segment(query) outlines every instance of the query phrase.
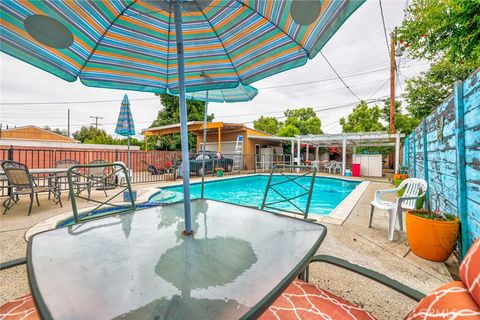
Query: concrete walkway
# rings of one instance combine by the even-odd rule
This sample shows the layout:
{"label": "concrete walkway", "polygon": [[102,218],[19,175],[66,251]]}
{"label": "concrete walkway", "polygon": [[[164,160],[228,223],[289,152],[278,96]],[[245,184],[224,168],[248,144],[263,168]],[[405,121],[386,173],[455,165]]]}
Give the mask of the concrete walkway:
{"label": "concrete walkway", "polygon": [[[324,223],[328,228],[328,234],[318,253],[336,256],[365,267],[375,270],[423,292],[428,292],[452,279],[444,264],[427,261],[417,257],[409,252],[404,232],[396,232],[396,241],[390,243],[387,239],[387,218],[384,212],[378,211],[374,217],[373,228],[368,228],[368,220],[371,200],[375,190],[393,187],[385,182],[371,182],[347,219],[342,225]],[[311,266],[311,281],[373,313],[379,319],[399,319],[404,317],[416,303],[389,289],[339,268],[317,263]],[[1,262],[24,256],[26,252],[25,232],[32,226],[48,218],[70,211],[70,204],[64,196],[64,207],[62,208],[42,196],[40,199],[41,207],[34,206],[31,217],[25,215],[29,201],[25,198],[5,215],[0,215],[0,244]],[[0,304],[29,292],[27,277],[25,267],[21,266],[0,272]],[[152,184],[134,185],[140,196],[152,188]],[[105,196],[100,192],[95,192],[93,197],[102,200]],[[81,202],[79,208],[91,206],[88,202]],[[156,183],[157,188],[164,185]]]}

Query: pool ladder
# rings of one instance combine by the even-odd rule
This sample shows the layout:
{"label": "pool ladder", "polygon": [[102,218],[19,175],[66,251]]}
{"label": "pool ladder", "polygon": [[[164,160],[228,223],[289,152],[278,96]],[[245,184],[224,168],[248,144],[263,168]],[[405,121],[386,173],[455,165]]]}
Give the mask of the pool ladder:
{"label": "pool ladder", "polygon": [[[303,215],[303,219],[308,219],[308,215],[313,191],[316,173],[316,168],[311,166],[297,165],[287,165],[277,164],[272,167],[261,206],[261,210],[270,209],[277,211],[287,212],[298,215]],[[305,191],[298,195],[288,198],[275,188],[277,185],[292,182]],[[272,206],[283,202],[288,202],[298,210],[299,212]],[[301,208],[292,201],[307,195],[307,202],[304,210]],[[271,202],[267,202],[268,194],[271,189],[283,199],[277,200]],[[311,174],[311,179],[309,188],[299,183],[297,180]],[[307,171],[300,175],[284,174],[285,170],[279,171],[277,169],[290,169],[289,172],[297,171],[296,169]],[[272,176],[278,172],[282,176],[286,178],[286,180],[272,183]]]}

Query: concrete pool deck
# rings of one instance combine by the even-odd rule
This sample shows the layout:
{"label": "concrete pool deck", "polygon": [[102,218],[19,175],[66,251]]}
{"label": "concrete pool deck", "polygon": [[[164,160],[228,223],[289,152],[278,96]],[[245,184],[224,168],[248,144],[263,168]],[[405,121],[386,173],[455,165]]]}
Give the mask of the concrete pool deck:
{"label": "concrete pool deck", "polygon": [[[387,217],[380,210],[374,217],[373,228],[368,228],[368,218],[370,210],[370,203],[375,190],[393,187],[383,179],[369,182],[361,194],[358,201],[351,204],[352,209],[345,221],[341,224],[335,224],[327,219],[321,222],[328,227],[328,233],[318,253],[336,256],[382,273],[423,292],[428,292],[452,279],[445,264],[432,262],[416,257],[409,251],[404,232],[396,231],[394,243],[387,240]],[[311,281],[370,311],[379,319],[399,319],[405,316],[415,303],[387,288],[338,268],[314,263],[311,268]],[[34,225],[51,217],[71,211],[70,204],[64,196],[64,207],[61,208],[45,197],[40,197],[41,208],[35,205],[31,216],[25,216],[29,201],[23,199],[5,215],[0,215],[0,244],[1,262],[24,256],[26,251],[25,232]],[[21,266],[0,272],[0,304],[20,296],[29,292],[25,267]],[[154,187],[160,187],[179,183],[177,182],[134,185],[140,197],[148,192]],[[91,203],[79,202],[79,208],[90,207]],[[95,192],[93,197],[100,199],[104,198],[102,192]],[[192,178],[193,183],[200,180],[197,178]],[[206,180],[215,179],[209,176]]]}

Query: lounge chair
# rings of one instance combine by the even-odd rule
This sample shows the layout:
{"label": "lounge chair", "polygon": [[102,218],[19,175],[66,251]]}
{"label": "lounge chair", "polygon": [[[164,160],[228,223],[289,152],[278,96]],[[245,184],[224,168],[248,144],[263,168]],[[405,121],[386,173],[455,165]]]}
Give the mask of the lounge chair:
{"label": "lounge chair", "polygon": [[47,186],[38,186],[36,182],[30,173],[28,167],[24,164],[13,161],[3,161],[1,165],[8,180],[8,187],[12,189],[8,198],[3,203],[4,209],[4,214],[15,204],[19,201],[19,195],[30,195],[30,204],[28,214],[30,216],[34,199],[35,198],[39,207],[40,205],[38,195],[40,193],[48,193],[50,199],[50,195],[53,191],[57,196],[54,195],[54,200],[59,203],[62,208],[63,206],[58,191],[58,186],[51,183],[53,182],[49,179]]}
{"label": "lounge chair", "polygon": [[[310,262],[323,262],[351,271],[388,287],[419,303],[407,316],[405,320],[474,319],[480,319],[480,283],[479,279],[480,267],[480,239],[477,239],[467,253],[460,266],[460,281],[453,281],[442,286],[425,296],[424,294],[406,286],[401,283],[375,271],[361,267],[344,260],[335,257],[323,255],[315,256]],[[374,319],[372,315],[366,311],[339,297],[308,282],[308,272],[306,281],[295,280],[269,308],[259,318],[260,320],[293,319]]]}
{"label": "lounge chair", "polygon": [[[386,210],[389,216],[388,236],[388,240],[393,241],[394,232],[397,216],[398,218],[400,230],[403,230],[403,211],[415,208],[417,200],[423,197],[427,190],[427,182],[424,180],[416,178],[410,178],[401,182],[401,183],[397,188],[384,190],[377,190],[375,193],[375,197],[371,204],[371,210],[369,222],[369,227],[371,227],[375,207],[381,209]],[[405,188],[405,190],[402,196],[398,198],[396,202],[387,201],[382,199],[382,195],[389,193],[395,193]]]}

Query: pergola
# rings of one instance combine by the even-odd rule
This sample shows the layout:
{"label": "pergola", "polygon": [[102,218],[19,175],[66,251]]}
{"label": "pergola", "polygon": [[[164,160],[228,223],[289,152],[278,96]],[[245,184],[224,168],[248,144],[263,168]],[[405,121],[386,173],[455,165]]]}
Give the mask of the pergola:
{"label": "pergola", "polygon": [[383,146],[395,146],[395,172],[399,172],[400,143],[400,139],[406,135],[398,133],[392,134],[384,132],[366,132],[364,133],[350,133],[330,134],[312,135],[296,136],[297,146],[297,158],[299,163],[300,155],[300,150],[301,144],[307,144],[307,151],[310,144],[316,147],[316,160],[318,160],[318,148],[323,147],[342,147],[342,175],[345,175],[346,163],[346,149],[349,147]]}

